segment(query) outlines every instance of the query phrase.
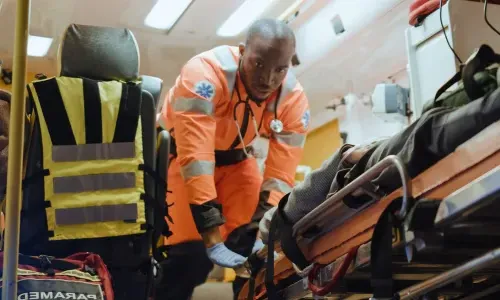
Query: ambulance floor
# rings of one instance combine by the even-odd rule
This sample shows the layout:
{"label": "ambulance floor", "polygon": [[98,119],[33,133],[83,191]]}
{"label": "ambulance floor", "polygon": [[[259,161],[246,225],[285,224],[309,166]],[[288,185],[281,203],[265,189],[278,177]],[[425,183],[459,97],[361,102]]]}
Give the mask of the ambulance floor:
{"label": "ambulance floor", "polygon": [[232,283],[216,282],[208,282],[196,288],[193,296],[191,300],[233,300],[232,293]]}

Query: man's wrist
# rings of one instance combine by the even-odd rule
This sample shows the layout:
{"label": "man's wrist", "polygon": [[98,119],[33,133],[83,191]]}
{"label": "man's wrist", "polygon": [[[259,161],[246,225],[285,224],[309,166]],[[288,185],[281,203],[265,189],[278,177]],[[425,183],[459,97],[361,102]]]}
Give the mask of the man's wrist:
{"label": "man's wrist", "polygon": [[210,248],[219,243],[223,242],[218,226],[214,226],[205,230],[205,231],[201,233],[202,238],[206,248]]}

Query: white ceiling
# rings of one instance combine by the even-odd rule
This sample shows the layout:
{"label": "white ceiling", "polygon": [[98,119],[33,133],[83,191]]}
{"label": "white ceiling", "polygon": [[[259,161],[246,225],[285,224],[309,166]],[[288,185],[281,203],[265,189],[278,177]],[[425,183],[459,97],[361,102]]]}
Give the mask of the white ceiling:
{"label": "white ceiling", "polygon": [[[405,40],[404,31],[408,25],[408,11],[411,0],[304,0],[309,6],[291,24],[298,36],[298,55],[302,64],[295,70],[310,99],[312,115],[329,117],[324,108],[333,98],[340,97],[350,92],[358,93],[371,92],[376,84],[406,68]],[[72,23],[119,27],[127,27],[133,31],[138,41],[141,53],[141,73],[161,77],[164,81],[164,91],[171,86],[183,64],[193,55],[220,44],[237,44],[244,36],[225,40],[217,37],[215,33],[218,28],[244,0],[195,0],[180,20],[169,34],[144,26],[144,19],[157,0],[32,0],[30,34],[56,38],[48,55],[44,58],[29,58],[28,70],[35,72],[42,72],[53,75],[55,71],[55,57],[59,38],[68,24]],[[15,4],[15,0],[4,0],[0,15],[0,56],[8,67],[13,49]],[[273,5],[266,11],[265,17],[278,17],[296,0],[275,0]],[[344,19],[346,30],[340,37],[336,37],[328,21],[336,12]],[[319,20],[319,16],[329,19],[318,23],[319,28],[312,28],[314,20]],[[353,12],[362,12],[359,20],[355,20]]]}

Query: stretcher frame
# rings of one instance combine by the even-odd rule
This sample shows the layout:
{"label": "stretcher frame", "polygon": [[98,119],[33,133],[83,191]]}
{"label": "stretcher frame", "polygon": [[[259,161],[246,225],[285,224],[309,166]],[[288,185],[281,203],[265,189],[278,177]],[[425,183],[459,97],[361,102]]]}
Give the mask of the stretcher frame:
{"label": "stretcher frame", "polygon": [[[332,274],[344,268],[344,274],[331,293],[337,296],[370,298],[370,291],[350,293],[353,284],[361,278],[365,285],[368,279],[366,273],[358,273],[360,269],[369,268],[372,238],[375,226],[385,209],[397,199],[405,198],[405,189],[409,189],[411,197],[416,200],[431,199],[438,201],[439,207],[434,220],[438,226],[450,226],[455,218],[475,212],[477,204],[488,205],[488,195],[478,196],[485,189],[477,186],[489,182],[488,192],[499,194],[500,166],[500,121],[497,121],[460,146],[452,153],[413,179],[407,184],[378,201],[374,201],[363,210],[345,221],[342,225],[325,232],[304,238],[300,234],[307,232],[306,228],[300,228],[300,222],[296,223],[297,241],[306,258],[317,266],[315,272],[311,275],[311,266],[301,272],[282,254],[275,262],[274,281],[278,286],[284,299],[300,299],[313,296],[309,289],[311,280],[315,285],[322,286],[332,281]],[[484,248],[474,252],[473,259],[469,260],[462,257],[451,264],[428,266],[412,260],[414,252],[428,249],[435,255],[443,249],[432,249],[432,237],[423,238],[408,228],[407,221],[404,229],[395,233],[393,243],[393,262],[429,271],[425,273],[402,274],[394,273],[393,280],[414,283],[398,288],[399,292],[394,298],[409,299],[443,286],[450,282],[482,270],[487,266],[499,262],[500,244]],[[264,283],[265,269],[255,277],[255,291],[256,299],[265,299],[265,290]],[[319,210],[301,219],[312,220],[317,224],[324,222],[321,217],[328,219],[328,213]],[[382,161],[377,166],[364,173],[361,177],[366,182],[380,170]],[[337,198],[332,197],[322,204],[322,210],[334,205]],[[484,288],[483,293],[500,291],[500,284]],[[447,200],[459,202],[455,210],[446,209]],[[248,284],[242,289],[238,299],[245,299],[248,292]],[[406,217],[411,220],[418,205],[412,205]],[[477,199],[471,199],[465,196],[472,191],[476,193]],[[290,283],[290,279],[298,274],[304,278]],[[349,251],[354,248],[358,251],[350,257],[353,261],[348,261]],[[500,274],[500,268],[486,271]],[[405,212],[401,208],[398,216],[404,216]],[[349,187],[349,193],[360,186]]]}

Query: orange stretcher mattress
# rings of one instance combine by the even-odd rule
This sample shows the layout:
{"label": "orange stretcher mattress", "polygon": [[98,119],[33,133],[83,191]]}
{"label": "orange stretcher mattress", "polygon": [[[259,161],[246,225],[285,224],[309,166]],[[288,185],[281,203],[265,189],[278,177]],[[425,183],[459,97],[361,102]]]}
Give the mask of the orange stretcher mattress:
{"label": "orange stretcher mattress", "polygon": [[[443,199],[455,191],[500,165],[500,121],[497,121],[460,146],[452,153],[416,177],[412,179],[412,195],[414,199],[424,198]],[[350,249],[364,244],[370,241],[376,224],[384,210],[395,200],[402,196],[402,189],[400,188],[367,208],[327,234],[318,239],[310,245],[300,247],[307,259],[323,265],[331,263],[348,253]],[[295,274],[292,263],[280,253],[280,257],[275,262],[274,280],[276,284],[281,280]],[[261,270],[255,280],[255,298],[259,300],[259,295],[263,295],[265,270]],[[238,299],[247,299],[248,291],[248,282],[240,292]]]}

